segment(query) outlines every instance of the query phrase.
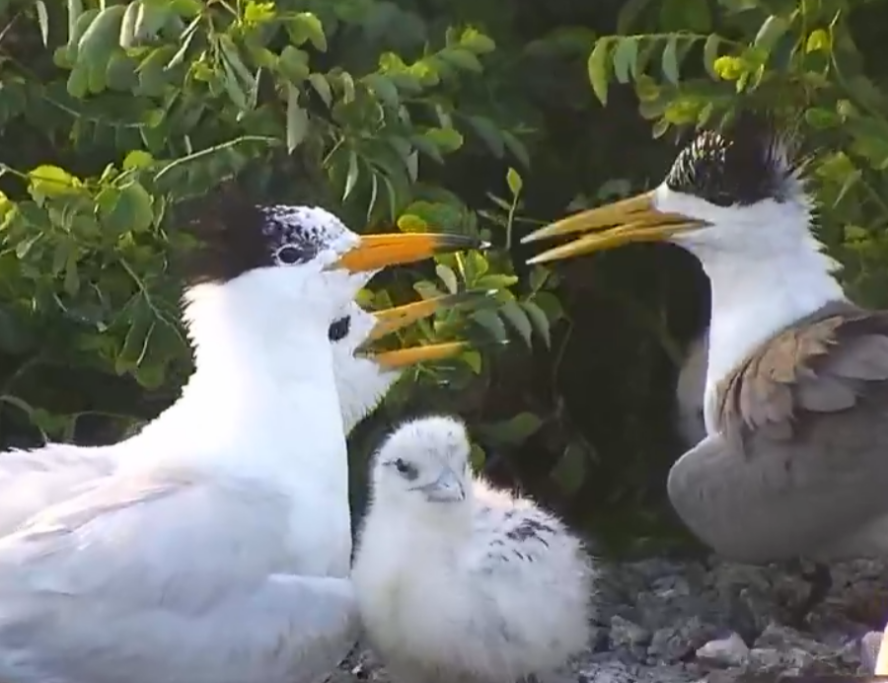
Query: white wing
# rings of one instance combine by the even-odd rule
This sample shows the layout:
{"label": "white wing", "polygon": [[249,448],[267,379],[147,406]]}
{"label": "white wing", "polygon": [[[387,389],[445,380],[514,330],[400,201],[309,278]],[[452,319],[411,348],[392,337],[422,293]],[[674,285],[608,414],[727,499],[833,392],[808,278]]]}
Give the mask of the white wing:
{"label": "white wing", "polygon": [[251,483],[206,478],[181,471],[110,477],[95,482],[85,492],[37,515],[21,530],[0,540],[0,679],[8,683],[260,683],[309,683],[335,667],[353,646],[358,626],[349,580],[298,575],[300,556],[287,542],[288,508],[285,498]]}
{"label": "white wing", "polygon": [[12,531],[33,514],[72,495],[85,483],[111,473],[115,466],[114,450],[110,447],[83,447],[65,444],[51,444],[43,448],[32,450],[13,450],[0,453],[0,536]]}

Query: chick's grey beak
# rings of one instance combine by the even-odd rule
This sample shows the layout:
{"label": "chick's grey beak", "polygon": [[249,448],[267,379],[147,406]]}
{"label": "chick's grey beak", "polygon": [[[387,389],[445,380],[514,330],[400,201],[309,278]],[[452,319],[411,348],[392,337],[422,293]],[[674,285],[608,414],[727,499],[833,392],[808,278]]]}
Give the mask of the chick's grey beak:
{"label": "chick's grey beak", "polygon": [[432,502],[458,502],[465,499],[465,491],[461,481],[451,469],[445,468],[436,480],[430,483],[416,488],[426,494],[426,499]]}

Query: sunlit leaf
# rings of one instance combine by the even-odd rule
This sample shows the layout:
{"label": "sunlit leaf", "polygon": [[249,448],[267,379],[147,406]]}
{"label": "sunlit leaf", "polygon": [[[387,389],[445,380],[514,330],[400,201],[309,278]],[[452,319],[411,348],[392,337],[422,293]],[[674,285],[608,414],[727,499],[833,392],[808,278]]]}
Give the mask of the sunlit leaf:
{"label": "sunlit leaf", "polygon": [[291,83],[287,83],[287,106],[286,129],[287,148],[289,153],[292,153],[303,141],[308,133],[309,123],[308,113],[299,104],[300,91]]}
{"label": "sunlit leaf", "polygon": [[608,75],[608,59],[610,51],[611,42],[605,39],[601,38],[596,43],[587,63],[588,76],[595,94],[603,105],[607,105]]}

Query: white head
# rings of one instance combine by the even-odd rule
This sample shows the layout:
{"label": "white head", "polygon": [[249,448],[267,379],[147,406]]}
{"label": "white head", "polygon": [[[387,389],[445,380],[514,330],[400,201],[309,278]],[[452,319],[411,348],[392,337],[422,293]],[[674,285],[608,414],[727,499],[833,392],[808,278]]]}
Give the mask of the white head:
{"label": "white head", "polygon": [[458,419],[442,416],[433,416],[406,422],[397,428],[385,441],[376,454],[372,468],[373,505],[396,506],[403,514],[424,518],[461,516],[471,496],[470,442],[464,425]]}
{"label": "white head", "polygon": [[370,356],[357,353],[358,349],[369,339],[378,322],[374,315],[365,311],[356,303],[350,302],[346,308],[346,312],[330,326],[329,337],[332,343],[334,375],[345,432],[349,434],[356,425],[379,405],[389,390],[402,374],[402,368],[385,368]]}
{"label": "white head", "polygon": [[786,326],[845,295],[833,276],[840,264],[822,252],[822,246],[811,232],[814,201],[805,188],[801,164],[796,161],[796,140],[778,133],[767,118],[745,113],[725,132],[703,131],[680,151],[664,181],[653,191],[569,217],[525,237],[526,242],[563,234],[596,231],[535,257],[532,262],[554,260],[641,241],[671,241],[693,253],[700,261],[712,285],[712,308],[707,389],[735,367],[750,351]]}
{"label": "white head", "polygon": [[496,291],[467,291],[423,300],[371,313],[363,310],[356,302],[350,302],[329,328],[329,338],[332,343],[335,379],[346,433],[377,407],[393,385],[409,367],[420,363],[440,361],[454,357],[469,347],[467,342],[455,341],[408,347],[393,351],[373,352],[368,347],[369,342],[391,334],[439,311],[449,311],[456,307],[471,306],[489,300]]}
{"label": "white head", "polygon": [[359,236],[347,228],[336,216],[318,207],[280,205],[259,207],[232,190],[208,202],[208,210],[188,226],[201,245],[188,256],[186,267],[185,319],[200,357],[201,347],[217,346],[218,340],[249,336],[258,339],[257,350],[266,346],[286,346],[288,337],[312,327],[324,338],[329,325],[375,273],[386,266],[418,261],[439,253],[480,246],[479,239],[457,235],[402,233]]}
{"label": "white head", "polygon": [[236,307],[242,324],[259,324],[265,333],[272,334],[284,325],[314,322],[328,325],[335,315],[375,273],[333,266],[347,253],[359,246],[360,238],[333,215],[320,207],[278,206],[263,207],[226,199],[214,212],[191,225],[202,245],[190,256],[187,266],[186,319],[197,334],[196,342],[200,343],[201,304],[208,300],[218,299],[222,290],[228,307]]}

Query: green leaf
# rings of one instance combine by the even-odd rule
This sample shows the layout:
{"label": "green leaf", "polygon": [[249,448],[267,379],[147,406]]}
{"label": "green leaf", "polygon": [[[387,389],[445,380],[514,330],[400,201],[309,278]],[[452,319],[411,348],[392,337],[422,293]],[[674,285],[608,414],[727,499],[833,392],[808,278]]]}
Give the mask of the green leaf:
{"label": "green leaf", "polygon": [[608,76],[608,59],[611,42],[606,38],[599,38],[596,43],[587,63],[588,76],[594,92],[596,96],[603,106],[607,104]]}
{"label": "green leaf", "polygon": [[523,186],[523,181],[521,176],[515,169],[510,167],[507,172],[506,177],[507,184],[511,192],[514,199],[517,199],[521,193]]}
{"label": "green leaf", "polygon": [[109,58],[107,66],[105,71],[104,80],[109,89],[121,92],[131,93],[137,86],[139,81],[136,72],[139,63],[133,58],[121,52],[115,52]]}
{"label": "green leaf", "polygon": [[440,151],[446,153],[458,150],[463,144],[463,137],[461,133],[453,128],[430,128],[423,132],[422,137],[434,143]]}
{"label": "green leaf", "polygon": [[108,55],[119,45],[119,32],[123,16],[127,7],[123,5],[112,5],[100,10],[78,41],[77,50],[77,59],[85,62],[88,67],[99,62],[104,63]]}
{"label": "green leaf", "polygon": [[531,301],[524,301],[519,303],[524,310],[533,327],[542,338],[547,348],[551,346],[550,322],[547,315],[537,304]]}
{"label": "green leaf", "polygon": [[844,225],[844,241],[857,241],[869,239],[870,235],[869,230],[863,227],[856,225]]}
{"label": "green leaf", "polygon": [[287,105],[286,128],[287,149],[290,154],[302,143],[308,133],[309,123],[308,113],[299,104],[300,91],[291,83],[287,83]]}
{"label": "green leaf", "polygon": [[436,273],[441,281],[443,282],[449,293],[456,293],[458,289],[458,283],[456,275],[450,267],[440,263],[436,265]]}
{"label": "green leaf", "polygon": [[145,300],[140,296],[133,305],[131,316],[131,322],[120,351],[116,356],[114,365],[116,373],[120,375],[130,372],[139,366],[146,352],[155,323],[153,313]]}
{"label": "green leaf", "polygon": [[807,123],[815,128],[822,129],[831,128],[842,124],[841,116],[836,112],[829,109],[816,107],[807,109],[804,113],[804,117]]}
{"label": "green leaf", "polygon": [[619,83],[628,83],[630,80],[630,76],[637,76],[637,70],[638,42],[636,38],[622,38],[617,41],[617,46],[613,54],[613,66],[615,77]]}
{"label": "green leaf", "polygon": [[37,203],[41,203],[47,198],[56,197],[76,193],[82,185],[80,181],[63,169],[52,165],[42,165],[35,168],[28,173],[29,181],[28,192]]}
{"label": "green leaf", "polygon": [[518,277],[513,275],[502,273],[484,275],[471,284],[474,288],[492,290],[504,289],[510,287],[518,282]]}
{"label": "green leaf", "polygon": [[88,94],[89,86],[89,68],[82,62],[77,62],[69,74],[66,84],[66,88],[69,95],[74,98],[82,99]]}
{"label": "green leaf", "polygon": [[134,232],[141,232],[149,229],[154,221],[153,198],[140,183],[134,181],[122,187],[119,204],[123,204],[130,215],[130,229]]}
{"label": "green leaf", "polygon": [[704,43],[703,54],[703,64],[709,74],[713,79],[718,80],[719,76],[714,67],[716,61],[719,57],[719,49],[721,41],[720,37],[715,34],[711,34]]}
{"label": "green leaf", "polygon": [[[68,35],[69,46],[76,43],[79,39],[79,35],[75,35],[77,31],[76,27],[79,19],[84,12],[83,7],[82,0],[67,0]],[[99,12],[96,10],[96,14]]]}
{"label": "green leaf", "polygon": [[135,30],[140,11],[144,11],[142,3],[138,0],[134,0],[128,4],[122,19],[120,28],[118,41],[120,46],[125,49],[132,47],[135,41]]}
{"label": "green leaf", "polygon": [[526,169],[530,168],[530,158],[526,146],[513,134],[509,131],[505,130],[500,130],[499,132],[505,145],[514,156],[519,163]]}
{"label": "green leaf", "polygon": [[257,25],[270,22],[276,17],[275,6],[275,2],[256,2],[256,0],[249,0],[246,5],[243,14],[244,23],[248,25]]}
{"label": "green leaf", "polygon": [[427,222],[417,215],[407,213],[409,214],[404,214],[397,219],[397,227],[403,232],[425,232],[429,230],[429,226]]}
{"label": "green leaf", "polygon": [[310,12],[301,12],[294,17],[288,22],[287,27],[291,40],[295,46],[302,45],[306,40],[310,41],[315,48],[322,52],[326,52],[327,48],[327,41],[322,24],[316,15]]}
{"label": "green leaf", "polygon": [[375,73],[367,75],[363,79],[364,82],[380,101],[393,108],[397,108],[400,104],[400,100],[397,88],[391,80],[384,75]]}
{"label": "green leaf", "polygon": [[497,158],[502,158],[505,150],[504,143],[504,139],[499,128],[491,119],[481,116],[469,116],[468,120],[473,129]]}
{"label": "green leaf", "polygon": [[482,367],[482,358],[479,352],[475,350],[469,350],[462,353],[459,357],[472,371],[476,375],[481,373]]}
{"label": "green leaf", "polygon": [[502,320],[495,311],[488,309],[481,309],[473,313],[471,317],[475,322],[489,332],[497,343],[504,343],[508,341],[508,337],[505,326]]}
{"label": "green leaf", "polygon": [[122,166],[124,170],[130,170],[144,168],[149,166],[155,162],[151,154],[143,150],[136,149],[128,153],[123,162]]}
{"label": "green leaf", "polygon": [[674,36],[668,39],[666,46],[663,51],[661,59],[661,67],[665,78],[674,85],[678,85],[680,80],[678,55],[677,51],[678,39]]}
{"label": "green leaf", "polygon": [[519,334],[530,348],[533,328],[529,319],[525,312],[516,301],[510,300],[501,305],[499,312],[512,326]]}
{"label": "green leaf", "polygon": [[474,28],[466,28],[463,32],[459,39],[459,44],[469,50],[477,54],[485,54],[491,52],[495,49],[496,45],[494,41]]}
{"label": "green leaf", "polygon": [[99,9],[95,8],[91,8],[84,11],[81,5],[79,5],[80,0],[69,0],[69,26],[68,41],[66,45],[66,51],[68,55],[68,59],[73,62],[77,59],[80,40],[99,13]]}
{"label": "green leaf", "polygon": [[63,283],[63,287],[65,291],[69,296],[74,297],[78,294],[80,287],[80,279],[78,269],[79,254],[77,249],[71,248],[68,253],[65,265],[65,271]]}
{"label": "green leaf", "polygon": [[481,73],[483,69],[482,65],[478,58],[471,52],[467,50],[455,48],[447,48],[438,53],[438,57],[447,63],[452,65],[460,69],[476,73]]}
{"label": "green leaf", "polygon": [[789,27],[789,22],[785,19],[775,15],[771,15],[761,25],[754,41],[754,47],[764,50],[766,53],[770,51],[779,38],[784,34]]}
{"label": "green leaf", "polygon": [[277,62],[277,70],[294,85],[299,85],[309,76],[310,72],[308,54],[302,50],[287,44],[281,52]]}
{"label": "green leaf", "polygon": [[358,157],[354,150],[350,150],[349,153],[348,170],[344,189],[342,199],[344,201],[348,198],[354,189],[357,183],[359,175]]}
{"label": "green leaf", "polygon": [[46,6],[43,0],[36,0],[35,4],[41,36],[44,47],[48,47],[49,41],[49,19]]}
{"label": "green leaf", "polygon": [[[202,9],[198,3],[196,13],[193,6],[189,8],[183,7],[182,1],[162,2],[158,0],[141,0],[139,9],[134,28],[134,39],[138,42],[154,39],[159,31],[163,28],[175,13],[185,17],[194,16]],[[191,0],[197,3],[198,0]]]}
{"label": "green leaf", "polygon": [[332,103],[332,92],[329,83],[322,73],[311,73],[308,77],[309,81],[312,85],[328,109]]}
{"label": "green leaf", "polygon": [[806,53],[819,52],[817,51],[830,52],[832,48],[832,42],[829,33],[823,29],[816,29],[810,33],[806,42]]}
{"label": "green leaf", "polygon": [[143,187],[137,182],[132,182],[121,188],[110,186],[103,189],[96,198],[99,217],[105,227],[114,234],[123,234],[130,231],[135,232],[141,232],[147,230],[152,224],[154,220],[153,207],[153,199]]}

